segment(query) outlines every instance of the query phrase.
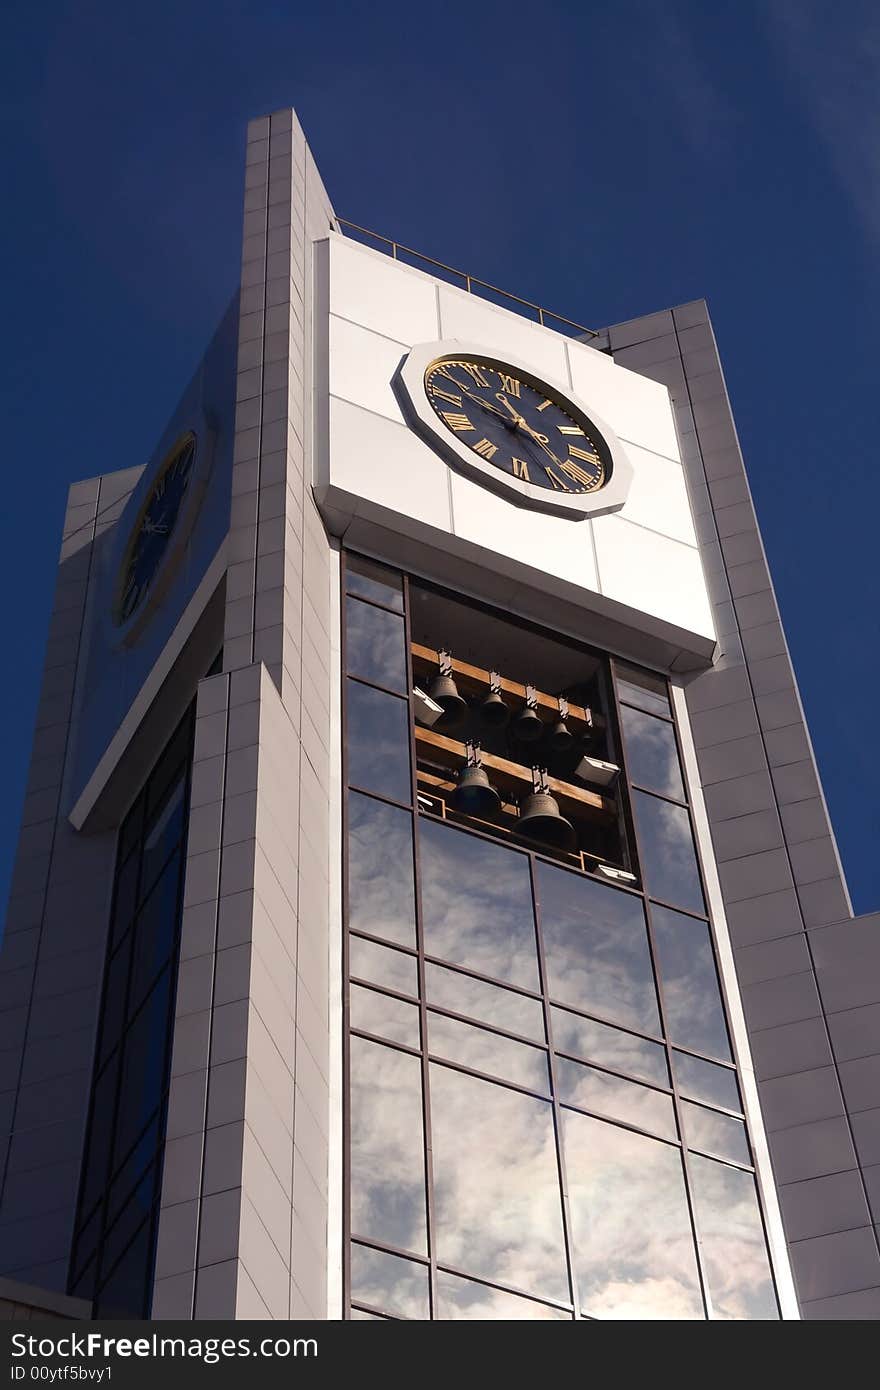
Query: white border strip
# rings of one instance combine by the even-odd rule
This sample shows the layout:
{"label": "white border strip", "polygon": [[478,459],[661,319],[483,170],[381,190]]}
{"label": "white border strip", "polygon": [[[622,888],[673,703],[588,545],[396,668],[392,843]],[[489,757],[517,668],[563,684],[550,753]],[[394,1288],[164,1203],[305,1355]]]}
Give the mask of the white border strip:
{"label": "white border strip", "polygon": [[69,814],[69,820],[74,829],[80,830],[93,810],[174,665],[226,571],[226,541],[225,537],[196,590],[140,689],[132,701],[126,714]]}
{"label": "white border strip", "polygon": [[341,554],[338,543],[329,538],[331,547],[330,584],[331,623],[330,660],[330,744],[329,861],[330,875],[328,909],[329,989],[329,1069],[327,1267],[327,1320],[343,1319],[343,1152],[344,1140],[343,1117],[343,972],[342,875],[343,871],[342,808],[343,791],[342,768],[341,657]]}
{"label": "white border strip", "polygon": [[700,850],[708,900],[714,924],[717,955],[727,998],[729,1018],[734,1039],[745,1111],[754,1153],[757,1178],[763,1205],[772,1264],[783,1320],[801,1320],[758,1096],[758,1092],[719,879],[683,687],[670,677],[672,700],[678,728],[695,831]]}

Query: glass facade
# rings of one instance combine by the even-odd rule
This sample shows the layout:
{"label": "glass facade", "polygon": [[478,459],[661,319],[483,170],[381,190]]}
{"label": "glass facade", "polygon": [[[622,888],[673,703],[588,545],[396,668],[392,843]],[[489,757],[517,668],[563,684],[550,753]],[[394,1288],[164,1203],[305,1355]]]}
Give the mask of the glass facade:
{"label": "glass facade", "polygon": [[91,1104],[70,1276],[70,1292],[94,1301],[95,1317],[147,1317],[149,1313],[161,1175],[182,898],[194,715],[194,706],[182,719],[119,831],[111,922]]}
{"label": "glass facade", "polygon": [[[452,597],[350,554],[345,567],[346,894],[347,1292],[353,1319],[774,1319],[779,1313],[666,680]],[[456,795],[487,689],[524,693],[543,722],[541,753],[529,753],[508,730],[480,741],[494,751],[480,766],[500,787],[502,804],[489,818]],[[426,652],[440,653],[442,639],[469,707],[453,730],[436,718],[431,739],[419,689],[430,691]],[[536,757],[576,835],[539,842],[526,820]],[[571,704],[576,745],[545,752]],[[600,791],[585,754],[602,764]]]}

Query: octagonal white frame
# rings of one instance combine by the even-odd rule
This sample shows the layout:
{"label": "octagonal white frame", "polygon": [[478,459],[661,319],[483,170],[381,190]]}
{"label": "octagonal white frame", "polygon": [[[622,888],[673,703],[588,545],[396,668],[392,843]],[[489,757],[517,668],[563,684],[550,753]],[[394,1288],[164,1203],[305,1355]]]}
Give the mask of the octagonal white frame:
{"label": "octagonal white frame", "polygon": [[[516,505],[575,521],[619,511],[626,503],[634,471],[625,449],[611,426],[562,383],[532,370],[528,365],[504,359],[488,347],[456,338],[414,345],[398,367],[392,385],[407,421],[417,434],[458,471]],[[610,476],[600,489],[588,494],[561,495],[506,474],[479,456],[441,423],[429,401],[425,387],[425,373],[433,363],[449,355],[500,368],[560,401],[575,419],[599,434],[607,447],[611,461]]]}

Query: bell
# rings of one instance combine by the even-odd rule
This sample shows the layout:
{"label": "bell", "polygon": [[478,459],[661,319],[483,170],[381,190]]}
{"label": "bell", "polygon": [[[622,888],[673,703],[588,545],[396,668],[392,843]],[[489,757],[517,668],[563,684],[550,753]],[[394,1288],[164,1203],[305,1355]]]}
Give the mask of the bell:
{"label": "bell", "polygon": [[440,661],[440,671],[432,680],[428,693],[431,699],[441,706],[443,713],[437,721],[436,727],[442,729],[453,729],[463,722],[468,713],[468,704],[459,693],[452,672],[451,659],[446,651],[441,651],[439,655]]}
{"label": "bell", "polygon": [[526,701],[514,719],[512,726],[515,737],[522,742],[529,743],[538,741],[544,734],[544,725],[537,712],[537,703],[534,690],[531,686],[526,686]]}
{"label": "bell", "polygon": [[566,722],[568,714],[568,705],[566,700],[559,698],[559,715],[549,735],[550,746],[556,752],[562,753],[571,748],[574,741],[574,737],[568,728]]}
{"label": "bell", "polygon": [[550,733],[549,740],[551,748],[556,752],[564,752],[571,748],[574,742],[574,737],[561,717],[554,725]]}
{"label": "bell", "polygon": [[451,797],[452,806],[458,812],[483,819],[494,819],[499,813],[501,806],[501,799],[496,789],[490,784],[487,774],[479,762],[469,763],[459,773],[457,785]]}
{"label": "bell", "polygon": [[496,673],[492,672],[490,676],[490,690],[480,704],[480,714],[483,721],[490,728],[502,728],[508,723],[510,716],[510,711],[503,699],[501,693],[500,681]]}
{"label": "bell", "polygon": [[517,836],[554,849],[569,851],[576,849],[577,839],[574,827],[561,813],[558,802],[549,789],[543,775],[536,770],[533,774],[534,789],[523,801],[515,830]]}

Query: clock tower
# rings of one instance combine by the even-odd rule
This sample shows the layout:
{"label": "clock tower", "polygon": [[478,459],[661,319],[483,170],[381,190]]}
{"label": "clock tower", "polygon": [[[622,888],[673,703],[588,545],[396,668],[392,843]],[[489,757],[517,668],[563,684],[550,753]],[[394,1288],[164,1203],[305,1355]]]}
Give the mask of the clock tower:
{"label": "clock tower", "polygon": [[880,951],[876,917],[853,918],[786,647],[705,302],[698,301],[603,329],[587,328],[408,252],[337,218],[294,112],[255,119],[247,131],[240,287],[147,461],[71,487],[19,848],[0,963],[3,1078],[0,1082],[0,1302],[70,1319],[760,1320],[880,1316],[876,1136]]}

